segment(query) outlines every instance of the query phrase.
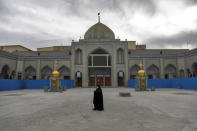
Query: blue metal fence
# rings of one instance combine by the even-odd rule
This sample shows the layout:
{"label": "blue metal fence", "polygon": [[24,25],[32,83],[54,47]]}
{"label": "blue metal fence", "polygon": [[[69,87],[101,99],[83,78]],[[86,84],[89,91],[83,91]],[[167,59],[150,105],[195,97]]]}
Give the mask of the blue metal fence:
{"label": "blue metal fence", "polygon": [[[194,78],[189,78],[171,79],[148,79],[148,88],[151,88],[149,87],[154,86],[156,88],[171,88],[182,89],[186,89],[197,90],[197,77],[192,77]],[[50,82],[49,80],[14,80],[4,79],[0,79],[0,91],[7,90],[12,90],[29,89],[43,89],[44,86],[48,86],[49,88]],[[61,86],[66,86],[67,89],[75,87],[74,86],[74,80],[62,80],[61,82]],[[132,79],[128,80],[128,86],[131,88],[135,88],[136,84],[136,80],[135,79]]]}
{"label": "blue metal fence", "polygon": [[[184,89],[197,90],[197,77],[192,77],[194,78],[184,78],[168,79],[148,79],[148,88],[151,88],[149,87],[154,86],[156,88],[169,88]],[[135,88],[136,84],[136,80],[135,79],[132,79],[128,80],[128,86],[131,88]]]}
{"label": "blue metal fence", "polygon": [[74,86],[74,80],[61,80],[61,86],[65,86],[67,89],[75,87]]}
{"label": "blue metal fence", "polygon": [[[28,89],[43,89],[43,87],[48,86],[49,88],[50,84],[50,81],[48,80],[14,80],[4,79],[0,79],[0,91],[7,90],[13,90]],[[67,89],[74,88],[74,80],[61,80],[61,86],[65,86]]]}
{"label": "blue metal fence", "polygon": [[4,79],[0,79],[0,91],[5,90],[19,90],[24,88],[24,82],[22,82],[19,80],[14,80]]}
{"label": "blue metal fence", "polygon": [[42,88],[46,86],[50,87],[50,80],[24,80],[22,81],[26,84],[25,85],[24,89],[44,89]]}

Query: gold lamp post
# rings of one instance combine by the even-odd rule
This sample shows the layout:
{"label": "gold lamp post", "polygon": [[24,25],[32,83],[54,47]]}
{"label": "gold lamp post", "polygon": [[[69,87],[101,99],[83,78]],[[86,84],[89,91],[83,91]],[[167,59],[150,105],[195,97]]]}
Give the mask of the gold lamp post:
{"label": "gold lamp post", "polygon": [[143,69],[143,64],[141,63],[139,64],[140,70],[139,70],[136,78],[137,82],[136,91],[146,91],[147,89],[147,78],[144,70]]}
{"label": "gold lamp post", "polygon": [[54,66],[54,71],[52,73],[52,77],[50,77],[50,91],[53,92],[57,92],[61,91],[60,87],[61,83],[61,80],[59,74],[60,74],[57,69],[58,69],[58,65],[56,63]]}
{"label": "gold lamp post", "polygon": [[145,71],[143,69],[143,64],[141,63],[139,64],[140,70],[138,72],[138,76],[142,76],[141,77],[145,76]]}
{"label": "gold lamp post", "polygon": [[53,77],[58,78],[59,77],[59,73],[57,69],[58,67],[58,65],[56,63],[54,66],[54,71],[52,73]]}

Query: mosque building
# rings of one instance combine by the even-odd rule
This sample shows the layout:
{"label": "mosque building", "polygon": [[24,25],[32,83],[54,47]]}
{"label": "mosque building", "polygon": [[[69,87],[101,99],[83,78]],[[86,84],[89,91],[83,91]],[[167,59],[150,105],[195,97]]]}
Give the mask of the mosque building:
{"label": "mosque building", "polygon": [[189,49],[146,49],[146,45],[137,45],[135,41],[121,41],[120,39],[116,39],[114,32],[108,27],[105,24],[101,23],[99,18],[99,22],[90,27],[86,32],[83,39],[79,39],[79,41],[72,41],[71,46],[56,46],[41,48],[37,48],[37,51],[33,51],[20,45],[14,45],[0,46],[0,79],[17,79],[21,80],[32,79],[34,80],[47,79],[51,76],[55,63],[58,63],[58,70],[62,79],[71,79],[75,81],[75,87],[93,87],[99,83],[102,87],[115,87],[128,86],[128,79],[135,79],[137,73],[140,68],[138,65],[142,62],[147,75],[149,79],[164,78],[168,79],[173,78],[193,77],[197,76],[197,49],[187,50]]}

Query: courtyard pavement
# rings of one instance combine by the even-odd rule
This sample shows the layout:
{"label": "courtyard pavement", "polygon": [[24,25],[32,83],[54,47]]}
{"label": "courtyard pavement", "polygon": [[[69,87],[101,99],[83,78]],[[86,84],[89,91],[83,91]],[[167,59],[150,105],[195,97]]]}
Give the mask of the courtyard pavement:
{"label": "courtyard pavement", "polygon": [[[173,89],[159,89],[154,92],[135,92],[134,89],[126,88],[103,88],[104,102],[104,111],[92,111],[93,106],[92,101],[94,88],[74,88],[62,93],[44,93],[43,90],[28,90],[6,91],[0,92],[0,131],[197,131],[197,91]],[[118,92],[130,92],[132,97],[120,97]]]}

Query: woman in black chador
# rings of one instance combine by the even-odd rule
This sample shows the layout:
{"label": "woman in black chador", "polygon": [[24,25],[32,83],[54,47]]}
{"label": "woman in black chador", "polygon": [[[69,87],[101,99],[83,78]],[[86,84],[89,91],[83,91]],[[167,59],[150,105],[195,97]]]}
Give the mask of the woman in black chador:
{"label": "woman in black chador", "polygon": [[97,88],[94,92],[93,102],[94,106],[93,110],[99,110],[100,111],[104,110],[103,103],[103,95],[102,90],[99,84],[98,86],[97,84]]}

